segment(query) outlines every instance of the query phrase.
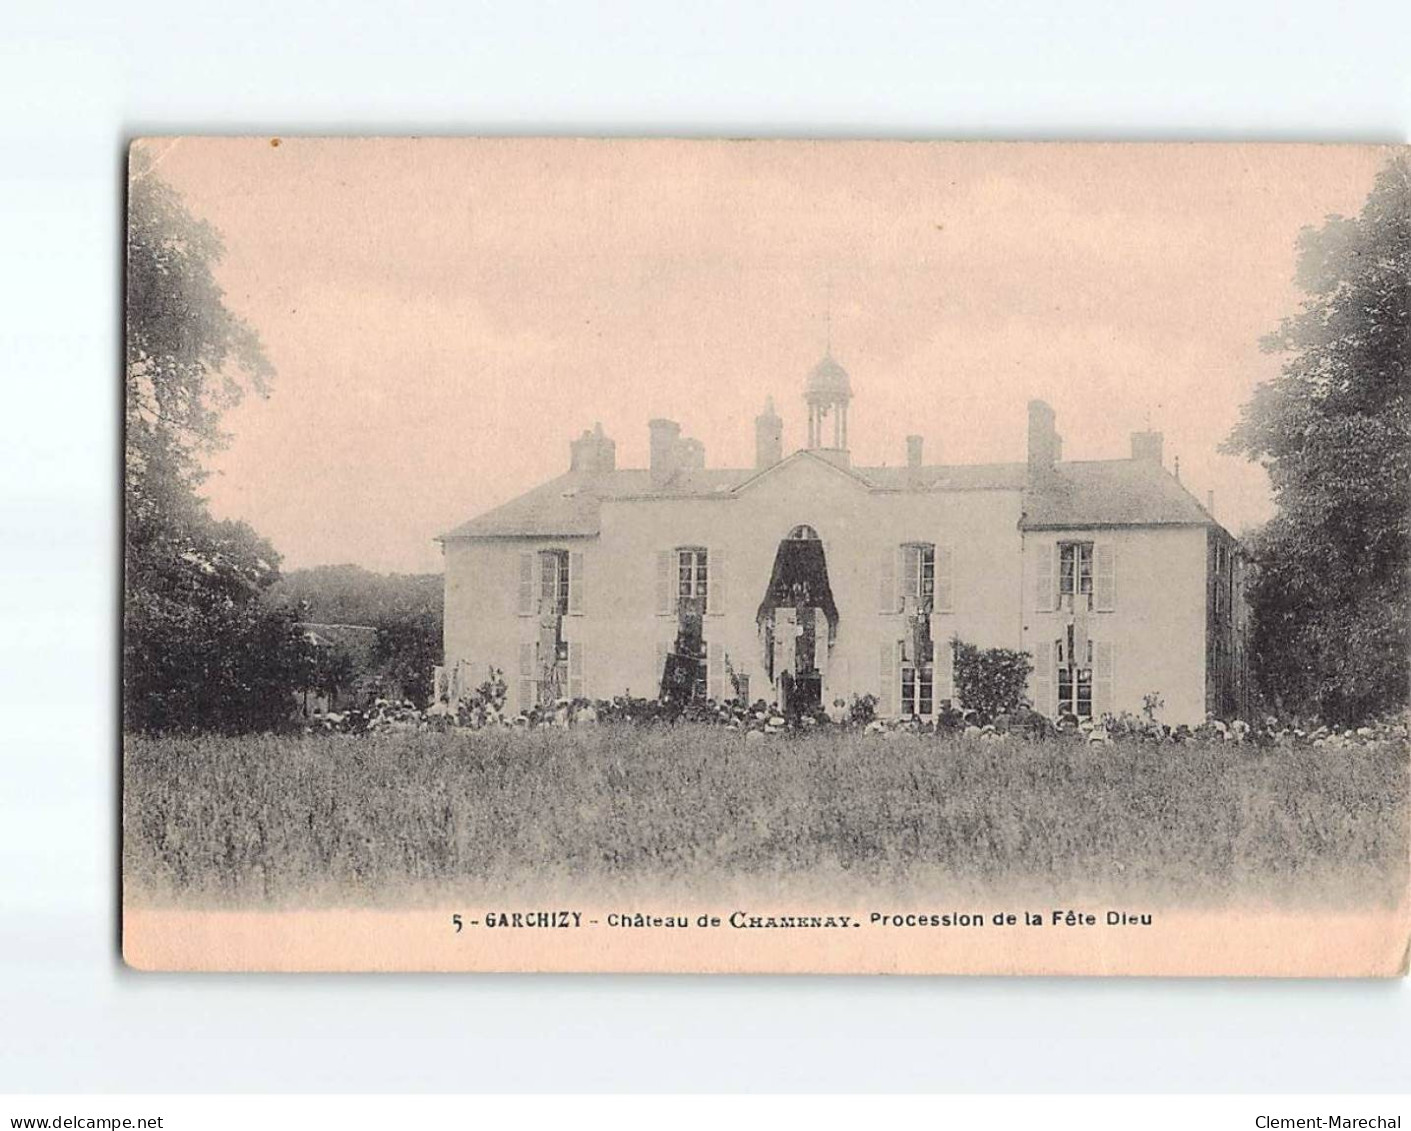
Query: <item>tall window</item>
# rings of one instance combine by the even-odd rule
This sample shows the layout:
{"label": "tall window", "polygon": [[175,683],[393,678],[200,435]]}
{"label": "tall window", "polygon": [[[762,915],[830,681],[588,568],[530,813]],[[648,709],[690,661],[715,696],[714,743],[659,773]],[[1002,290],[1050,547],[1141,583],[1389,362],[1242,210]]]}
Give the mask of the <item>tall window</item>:
{"label": "tall window", "polygon": [[900,713],[906,715],[931,716],[934,711],[934,673],[930,664],[920,665],[904,662],[901,671],[901,690]]}
{"label": "tall window", "polygon": [[568,613],[570,577],[569,572],[569,555],[567,550],[546,550],[540,552],[540,576],[541,580],[540,603],[541,611],[552,611],[562,616]]}
{"label": "tall window", "polygon": [[935,590],[935,546],[928,543],[914,543],[902,545],[902,572],[901,583],[903,596],[911,596],[923,601],[933,597]]}
{"label": "tall window", "polygon": [[678,576],[678,598],[696,598],[704,602],[707,596],[708,578],[707,550],[703,548],[690,547],[677,550]]}
{"label": "tall window", "polygon": [[1093,594],[1093,542],[1063,542],[1059,544],[1060,594],[1065,597]]}
{"label": "tall window", "polygon": [[1075,638],[1075,626],[1069,625],[1063,638],[1057,644],[1057,662],[1058,710],[1060,714],[1071,714],[1081,718],[1091,718],[1093,711],[1092,697],[1093,685],[1093,645],[1090,639],[1080,643]]}

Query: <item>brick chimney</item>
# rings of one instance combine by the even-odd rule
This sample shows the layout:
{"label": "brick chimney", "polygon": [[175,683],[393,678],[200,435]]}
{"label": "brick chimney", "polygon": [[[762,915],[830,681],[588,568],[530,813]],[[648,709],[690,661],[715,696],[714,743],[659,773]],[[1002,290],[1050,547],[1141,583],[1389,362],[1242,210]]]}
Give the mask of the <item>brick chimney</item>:
{"label": "brick chimney", "polygon": [[570,469],[584,472],[588,474],[598,474],[615,470],[616,464],[616,443],[604,434],[601,422],[596,422],[593,431],[585,430],[580,437],[570,443],[571,456]]}
{"label": "brick chimney", "polygon": [[1143,460],[1153,462],[1159,466],[1163,465],[1164,453],[1164,436],[1162,432],[1148,430],[1131,433],[1131,459],[1136,460]]}
{"label": "brick chimney", "polygon": [[661,418],[649,420],[649,463],[651,483],[655,486],[664,485],[676,473],[679,454],[680,426],[677,422]]}
{"label": "brick chimney", "polygon": [[781,461],[783,457],[783,443],[782,436],[783,422],[776,412],[772,397],[769,397],[762,413],[755,418],[756,457],[755,464],[756,469],[765,469]]}
{"label": "brick chimney", "polygon": [[923,464],[923,447],[924,441],[922,436],[913,434],[906,437],[907,453],[907,466],[913,469],[920,468]]}
{"label": "brick chimney", "polygon": [[1043,477],[1052,472],[1060,453],[1060,441],[1055,427],[1056,417],[1053,409],[1045,401],[1035,399],[1028,403],[1028,467],[1031,477]]}

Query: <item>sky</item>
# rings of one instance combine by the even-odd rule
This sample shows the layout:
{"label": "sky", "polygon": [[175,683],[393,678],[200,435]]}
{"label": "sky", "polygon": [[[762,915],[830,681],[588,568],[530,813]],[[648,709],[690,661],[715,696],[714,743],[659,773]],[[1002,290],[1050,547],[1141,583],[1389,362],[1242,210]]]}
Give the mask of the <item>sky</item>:
{"label": "sky", "polygon": [[1272,513],[1265,471],[1217,451],[1255,387],[1280,367],[1259,343],[1301,300],[1292,280],[1299,229],[1360,210],[1386,150],[1359,146],[448,140],[241,139],[149,140],[157,172],[221,235],[226,252],[215,270],[229,306],[255,329],[276,372],[268,397],[249,396],[223,419],[232,441],[211,459],[207,493],[216,516],[244,519],[275,544],[286,569],[349,562],[385,572],[439,570],[437,535],[567,469],[570,440],[599,421],[617,444],[618,466],[646,466],[649,418],[667,416],[705,444],[707,466],[750,466],[756,415],[771,395],[785,423],[786,452],[804,444],[803,380],[827,347],[851,374],[850,447],[857,465],[903,464],[907,433],[925,436],[927,463],[1023,461],[1028,399],[1039,396],[1055,407],[1066,459],[1126,458],[1132,430],[1164,431],[1167,467],[1179,456],[1182,481],[1236,534]]}

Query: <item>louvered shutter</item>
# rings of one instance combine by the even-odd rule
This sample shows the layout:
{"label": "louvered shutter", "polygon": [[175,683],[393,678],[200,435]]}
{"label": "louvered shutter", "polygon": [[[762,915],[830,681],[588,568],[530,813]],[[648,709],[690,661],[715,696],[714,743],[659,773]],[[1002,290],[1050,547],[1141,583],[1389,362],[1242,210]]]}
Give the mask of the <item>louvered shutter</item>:
{"label": "louvered shutter", "polygon": [[723,615],[726,611],[726,588],[728,580],[725,551],[720,549],[713,548],[708,551],[707,612],[713,615]]}
{"label": "louvered shutter", "polygon": [[584,553],[580,551],[572,551],[569,556],[569,613],[574,614],[582,614],[584,610],[584,587],[585,583],[584,564]]}
{"label": "louvered shutter", "polygon": [[535,703],[535,667],[537,646],[536,642],[521,642],[519,649],[519,682],[518,707],[521,712],[527,712]]}
{"label": "louvered shutter", "polygon": [[534,564],[535,554],[531,552],[521,552],[519,556],[519,572],[518,611],[520,615],[531,615],[534,611]]}
{"label": "louvered shutter", "polygon": [[773,640],[772,671],[776,685],[782,673],[787,666],[787,648],[794,639],[791,629],[792,621],[787,620],[783,614],[786,610],[776,610]]}
{"label": "louvered shutter", "polygon": [[1093,714],[1095,719],[1114,711],[1115,669],[1115,646],[1109,641],[1095,641],[1094,646],[1093,696]]}
{"label": "louvered shutter", "polygon": [[901,643],[887,639],[881,643],[879,655],[879,680],[880,688],[877,712],[884,717],[893,717],[897,711],[898,681],[898,654]]}
{"label": "louvered shutter", "polygon": [[1055,546],[1052,542],[1035,547],[1035,578],[1034,605],[1036,612],[1052,611],[1056,605]]}
{"label": "louvered shutter", "polygon": [[712,641],[707,644],[707,696],[718,703],[723,700],[723,689],[724,669],[722,644]]}
{"label": "louvered shutter", "polygon": [[952,546],[939,544],[934,548],[935,586],[933,605],[934,610],[940,612],[952,612],[954,608],[954,552]]}
{"label": "louvered shutter", "polygon": [[1115,611],[1115,568],[1116,554],[1115,545],[1110,542],[1097,542],[1094,547],[1094,593],[1096,610],[1104,612]]}
{"label": "louvered shutter", "polygon": [[671,615],[675,609],[675,595],[677,590],[674,565],[674,553],[668,550],[658,551],[656,558],[656,583],[657,611],[659,615]]}
{"label": "louvered shutter", "polygon": [[1032,653],[1034,667],[1031,676],[1031,696],[1035,710],[1050,719],[1056,714],[1056,704],[1054,698],[1055,659],[1052,642],[1045,639],[1035,644]]}
{"label": "louvered shutter", "polygon": [[879,579],[878,612],[884,614],[896,613],[898,606],[897,564],[898,549],[889,547],[881,556],[879,563]]}
{"label": "louvered shutter", "polygon": [[935,712],[939,714],[943,701],[950,700],[954,704],[955,699],[954,676],[954,650],[950,639],[933,631],[933,700]]}
{"label": "louvered shutter", "polygon": [[576,700],[586,697],[586,688],[584,664],[584,644],[580,641],[570,641],[568,652],[568,671],[569,699]]}
{"label": "louvered shutter", "polygon": [[813,663],[820,676],[820,684],[824,691],[823,706],[827,705],[828,701],[826,697],[828,685],[827,671],[829,658],[827,619],[821,609],[814,609],[814,652]]}
{"label": "louvered shutter", "polygon": [[907,597],[919,597],[921,546],[913,544],[906,544],[900,547],[898,562],[898,588],[900,596],[899,606],[905,607]]}

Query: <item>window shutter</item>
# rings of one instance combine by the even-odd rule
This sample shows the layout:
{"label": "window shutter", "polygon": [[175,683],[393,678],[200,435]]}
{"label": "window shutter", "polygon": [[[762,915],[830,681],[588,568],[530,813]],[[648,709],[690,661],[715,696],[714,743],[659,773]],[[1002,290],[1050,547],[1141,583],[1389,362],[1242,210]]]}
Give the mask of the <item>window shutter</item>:
{"label": "window shutter", "polygon": [[954,652],[951,640],[935,633],[933,628],[933,702],[935,711],[939,714],[942,702],[948,700],[955,701],[954,676]]}
{"label": "window shutter", "polygon": [[827,669],[829,657],[827,619],[821,609],[814,609],[814,652],[813,663],[820,676],[820,682],[825,694],[823,705],[827,707],[828,701],[826,695],[828,679],[827,674]]}
{"label": "window shutter", "polygon": [[569,641],[568,666],[569,699],[576,700],[586,697],[586,687],[584,665],[584,644],[580,641]]}
{"label": "window shutter", "polygon": [[1032,652],[1034,668],[1031,674],[1031,693],[1034,709],[1047,718],[1052,718],[1056,713],[1056,704],[1054,698],[1055,659],[1052,641],[1044,640],[1035,645]]}
{"label": "window shutter", "polygon": [[898,587],[902,600],[898,603],[904,605],[906,597],[918,597],[920,593],[920,568],[921,550],[919,546],[914,544],[904,544],[900,549],[898,564]]}
{"label": "window shutter", "polygon": [[707,562],[708,573],[707,580],[707,613],[714,615],[723,615],[726,611],[726,588],[727,580],[725,551],[713,548],[708,551]]}
{"label": "window shutter", "polygon": [[879,564],[879,584],[878,611],[882,614],[896,613],[898,606],[897,565],[898,549],[890,548],[882,554]]}
{"label": "window shutter", "polygon": [[1093,712],[1095,719],[1114,711],[1115,664],[1114,645],[1109,641],[1094,642],[1093,702]]}
{"label": "window shutter", "polygon": [[952,546],[937,544],[935,548],[935,589],[933,605],[934,611],[945,612],[953,612],[954,564],[954,555]]}
{"label": "window shutter", "polygon": [[584,610],[584,553],[580,551],[572,551],[569,556],[569,613],[574,614],[582,614]]}
{"label": "window shutter", "polygon": [[676,587],[675,582],[674,555],[672,551],[664,550],[657,553],[656,566],[656,583],[657,611],[659,615],[669,616],[674,611]]}
{"label": "window shutter", "polygon": [[1056,606],[1055,546],[1052,542],[1036,547],[1035,560],[1036,564],[1034,600],[1036,612],[1052,611]]}
{"label": "window shutter", "polygon": [[535,556],[533,552],[528,551],[519,553],[519,575],[518,608],[519,615],[531,615],[534,610],[534,562]]}
{"label": "window shutter", "polygon": [[1110,542],[1097,542],[1094,548],[1094,585],[1095,605],[1097,611],[1115,611],[1115,565],[1116,553],[1114,544]]}
{"label": "window shutter", "polygon": [[773,677],[776,685],[787,664],[787,647],[795,639],[791,632],[792,622],[780,614],[784,610],[776,610],[775,627],[773,639],[773,656],[772,663]]}
{"label": "window shutter", "polygon": [[723,649],[721,643],[712,641],[707,643],[707,696],[718,703],[723,700]]}
{"label": "window shutter", "polygon": [[535,663],[537,646],[535,642],[521,642],[519,648],[519,687],[518,704],[520,712],[526,712],[535,704]]}
{"label": "window shutter", "polygon": [[880,716],[889,717],[895,715],[897,710],[898,677],[897,656],[900,642],[886,640],[880,645],[879,664],[879,675],[880,691],[877,712]]}

